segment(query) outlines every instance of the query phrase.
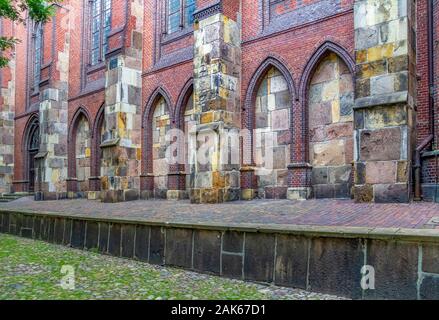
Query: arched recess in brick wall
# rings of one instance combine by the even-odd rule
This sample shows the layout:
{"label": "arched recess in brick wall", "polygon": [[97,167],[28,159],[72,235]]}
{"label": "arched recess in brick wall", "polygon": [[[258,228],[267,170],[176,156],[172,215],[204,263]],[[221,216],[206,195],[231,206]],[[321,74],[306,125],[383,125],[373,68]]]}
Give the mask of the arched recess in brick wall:
{"label": "arched recess in brick wall", "polygon": [[23,137],[22,145],[23,163],[23,180],[26,181],[23,190],[24,191],[34,192],[35,188],[36,168],[35,161],[35,157],[39,151],[40,141],[39,118],[38,113],[33,113],[28,120],[25,129]]}
{"label": "arched recess in brick wall", "polygon": [[88,111],[83,107],[79,107],[75,113],[70,124],[69,130],[68,147],[68,164],[69,162],[68,170],[69,172],[68,191],[77,192],[84,192],[89,191],[89,179],[91,175],[91,144],[92,138],[90,117]]}
{"label": "arched recess in brick wall", "polygon": [[177,102],[177,106],[174,118],[176,122],[176,128],[182,131],[182,135],[180,139],[178,151],[182,153],[182,157],[177,157],[179,163],[177,172],[184,172],[185,176],[185,184],[187,191],[190,187],[190,174],[189,155],[190,157],[189,148],[189,142],[191,127],[196,123],[194,106],[193,95],[193,79],[189,79],[186,83],[179,97]]}
{"label": "arched recess in brick wall", "polygon": [[354,78],[354,61],[346,51],[335,43],[327,42],[320,47],[312,57],[305,69],[301,84],[301,94],[303,105],[305,124],[305,137],[303,154],[305,161],[312,165],[312,177],[311,181],[316,198],[349,198],[352,184],[352,169],[354,143],[353,134]]}
{"label": "arched recess in brick wall", "polygon": [[105,122],[104,124],[105,116],[105,103],[100,108],[97,114],[93,125],[92,136],[92,147],[91,168],[90,191],[99,191],[100,189],[101,163],[102,155],[101,143],[105,140],[104,136],[105,132]]}
{"label": "arched recess in brick wall", "polygon": [[242,127],[253,132],[250,143],[244,138],[243,147],[243,165],[252,165],[255,169],[254,187],[258,192],[258,197],[273,198],[286,198],[288,186],[288,166],[290,162],[293,143],[294,104],[296,92],[293,80],[289,71],[279,59],[271,57],[264,61],[255,73],[249,85],[242,120]]}
{"label": "arched recess in brick wall", "polygon": [[142,174],[152,177],[152,188],[154,192],[154,197],[159,198],[166,199],[167,195],[169,166],[166,153],[168,144],[166,141],[166,134],[171,128],[172,123],[170,110],[171,104],[168,93],[162,88],[157,88],[151,96],[146,107],[143,117],[143,148]]}

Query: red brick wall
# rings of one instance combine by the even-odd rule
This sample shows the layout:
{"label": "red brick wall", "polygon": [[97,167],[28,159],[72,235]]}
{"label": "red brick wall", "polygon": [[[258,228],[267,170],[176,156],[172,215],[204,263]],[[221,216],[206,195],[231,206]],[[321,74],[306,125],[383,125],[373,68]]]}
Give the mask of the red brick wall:
{"label": "red brick wall", "polygon": [[[242,102],[246,96],[249,84],[256,70],[267,57],[272,56],[284,62],[292,77],[297,94],[303,75],[304,69],[317,48],[327,41],[335,42],[352,56],[354,52],[353,0],[340,0],[340,12],[332,16],[290,28],[278,26],[278,30],[261,35],[263,22],[260,16],[259,0],[224,0],[224,12],[232,18],[237,20],[241,2],[242,30]],[[171,103],[170,112],[173,113],[179,96],[188,80],[192,77],[193,69],[190,58],[180,62],[157,69],[154,63],[154,57],[157,50],[155,40],[155,0],[144,0],[143,57],[143,69],[142,108],[144,109],[151,95],[158,87],[162,87],[169,95]],[[69,8],[68,21],[72,27],[70,35],[69,106],[69,124],[77,109],[81,106],[88,110],[93,125],[98,111],[105,100],[104,87],[85,92],[81,89],[83,34],[83,1],[72,0],[62,3]],[[427,57],[426,28],[426,1],[418,1],[418,74],[420,78],[418,94],[418,141],[422,140],[429,132],[428,98],[426,93],[428,88],[426,62]],[[16,95],[16,121],[15,144],[20,147],[29,116],[27,112],[28,100],[26,96],[27,88],[26,80],[28,55],[27,27],[18,26],[15,33],[22,41],[17,47],[17,61],[24,62],[17,64]],[[112,26],[115,31],[110,40],[111,48],[116,48],[125,34],[120,31],[126,24],[125,18],[126,0],[113,0]],[[58,39],[51,39],[52,33],[48,31],[49,23],[46,27],[45,40],[44,61],[51,61],[51,43],[55,40],[55,50],[62,50],[63,42],[60,32],[56,32]],[[193,38],[190,34],[163,47],[166,53],[178,52],[193,45]],[[23,155],[20,148],[16,147],[15,156],[15,180],[23,179]],[[217,2],[216,0],[197,0],[197,8],[203,8]],[[436,45],[436,83],[439,83],[439,49]],[[439,104],[436,104],[436,132],[439,132]],[[439,1],[435,0],[435,20],[439,22]],[[58,26],[66,20],[61,13],[55,19]],[[129,17],[127,27],[131,28],[136,23],[135,18]],[[439,40],[439,23],[436,24],[435,40]],[[295,149],[297,153],[302,153],[303,147],[299,142]],[[129,47],[132,37],[127,36],[124,44]],[[301,135],[301,128],[295,128],[296,135]],[[104,76],[104,72],[96,74],[98,78]],[[439,90],[436,90],[436,96],[439,101]],[[57,79],[57,75],[53,74],[51,79]],[[435,172],[426,170],[430,176]],[[302,102],[298,101],[295,105],[300,106]],[[53,58],[56,64],[57,53]],[[423,176],[427,182],[429,176]]]}
{"label": "red brick wall", "polygon": [[[418,23],[418,33],[417,38],[418,60],[417,64],[418,86],[417,134],[419,143],[427,136],[431,133],[431,124],[429,104],[428,53],[428,18],[427,11],[428,1],[417,1]],[[439,82],[439,48],[438,44],[439,36],[439,0],[433,0],[434,12],[433,10],[434,28],[434,70],[434,121],[435,129],[433,150],[437,150],[439,141],[439,92],[438,88]],[[422,182],[431,184],[438,183],[438,175],[439,171],[438,164],[436,157],[431,156],[423,159]]]}

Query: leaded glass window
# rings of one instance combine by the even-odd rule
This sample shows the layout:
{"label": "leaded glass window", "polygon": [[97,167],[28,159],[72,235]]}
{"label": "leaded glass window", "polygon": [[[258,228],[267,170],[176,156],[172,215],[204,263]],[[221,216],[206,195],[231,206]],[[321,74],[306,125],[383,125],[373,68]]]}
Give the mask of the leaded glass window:
{"label": "leaded glass window", "polygon": [[35,30],[34,41],[34,90],[38,90],[40,82],[41,73],[42,59],[42,44],[43,30],[42,26],[39,22],[36,26]]}
{"label": "leaded glass window", "polygon": [[184,28],[191,26],[193,23],[193,13],[195,12],[196,4],[195,0],[168,0],[168,34],[176,32]]}
{"label": "leaded glass window", "polygon": [[91,40],[90,44],[91,56],[90,61],[91,65],[95,65],[100,62],[103,61],[108,50],[108,37],[110,33],[111,29],[111,0],[93,0],[91,4]]}

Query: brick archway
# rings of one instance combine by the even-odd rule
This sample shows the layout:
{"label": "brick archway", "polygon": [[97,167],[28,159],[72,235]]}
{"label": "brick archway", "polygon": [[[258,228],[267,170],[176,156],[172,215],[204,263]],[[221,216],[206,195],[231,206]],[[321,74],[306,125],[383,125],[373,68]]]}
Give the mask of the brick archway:
{"label": "brick archway", "polygon": [[39,150],[40,139],[39,128],[39,117],[37,113],[33,113],[30,117],[26,125],[25,134],[24,132],[22,145],[23,163],[24,183],[21,187],[22,191],[35,192],[35,182],[37,166],[35,165],[35,161],[34,157],[38,154]]}
{"label": "brick archway", "polygon": [[92,127],[88,110],[81,106],[76,111],[71,121],[69,126],[68,145],[68,172],[67,187],[68,191],[74,192],[78,191],[77,179],[76,156],[76,145],[77,131],[79,123],[82,117],[85,118],[89,128],[89,131]]}
{"label": "brick archway", "polygon": [[355,62],[346,50],[336,43],[328,41],[322,44],[311,57],[304,69],[300,84],[300,90],[302,126],[302,139],[300,143],[300,161],[307,169],[306,185],[312,187],[315,198],[349,198],[353,175],[352,165],[353,145],[353,118]]}
{"label": "brick archway", "polygon": [[[265,77],[269,75],[270,70],[275,70],[286,86],[286,93],[288,93],[286,103],[286,108],[280,111],[287,114],[282,119],[289,118],[288,122],[282,125],[283,129],[287,136],[285,148],[282,153],[286,162],[284,170],[287,170],[289,160],[286,154],[289,152],[291,159],[293,152],[296,117],[295,114],[297,93],[295,84],[291,73],[284,62],[279,57],[268,57],[258,68],[254,74],[248,86],[244,107],[242,111],[242,128],[248,130],[249,134],[243,137],[241,144],[242,155],[241,156],[242,161],[241,176],[241,187],[243,190],[243,199],[249,199],[253,198],[253,190],[257,189],[259,185],[256,173],[257,165],[255,159],[256,146],[255,135],[257,126],[256,115],[256,101],[259,89],[263,82]],[[286,198],[288,179],[288,172],[280,186],[277,182],[263,192],[264,196],[268,198]]]}
{"label": "brick archway", "polygon": [[102,142],[101,139],[101,130],[104,125],[105,115],[105,103],[100,108],[96,116],[91,133],[92,135],[91,140],[92,138],[92,147],[91,168],[90,187],[90,191],[100,191],[101,187],[100,181],[101,169],[101,150],[100,146]]}
{"label": "brick archway", "polygon": [[318,48],[311,57],[303,70],[299,88],[299,96],[301,104],[302,115],[302,135],[303,139],[301,142],[301,155],[305,157],[300,160],[304,162],[309,162],[308,155],[308,147],[309,143],[308,139],[309,135],[308,128],[308,106],[307,108],[308,98],[309,84],[319,63],[324,56],[331,52],[336,54],[348,67],[352,75],[353,82],[355,75],[355,61],[347,51],[343,47],[336,43],[331,41],[327,41]]}
{"label": "brick archway", "polygon": [[170,96],[164,88],[159,87],[151,94],[142,117],[142,155],[141,168],[142,172],[141,179],[141,184],[142,198],[149,198],[153,196],[154,191],[153,158],[153,154],[152,119],[156,104],[163,97],[170,111],[172,106]]}

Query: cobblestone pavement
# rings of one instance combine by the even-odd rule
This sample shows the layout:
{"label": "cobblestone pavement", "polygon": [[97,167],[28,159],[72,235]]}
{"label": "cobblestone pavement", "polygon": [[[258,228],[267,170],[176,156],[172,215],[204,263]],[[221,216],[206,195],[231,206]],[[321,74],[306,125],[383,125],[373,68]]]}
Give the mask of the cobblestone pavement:
{"label": "cobblestone pavement", "polygon": [[[151,300],[216,300],[220,299],[231,300],[241,299],[246,300],[334,300],[345,299],[336,296],[309,292],[302,290],[246,282],[171,268],[151,265],[136,261],[101,255],[91,252],[75,250],[70,248],[0,234],[0,293],[0,300],[18,299],[23,300],[47,299],[51,300],[64,299],[82,300],[87,299],[97,300],[128,299]],[[64,290],[60,287],[61,267],[67,264],[72,267],[75,272],[75,288],[71,290]]]}
{"label": "cobblestone pavement", "polygon": [[85,200],[71,200],[40,202],[36,202],[31,198],[23,198],[13,202],[0,204],[0,208],[30,210],[40,212],[49,212],[83,216],[119,218],[161,222],[200,224],[205,223],[240,223],[330,226],[401,228],[439,228],[433,224],[429,223],[434,217],[439,217],[439,204],[431,203],[391,204],[358,204],[348,200],[314,200],[304,201],[272,200],[258,200],[247,202],[241,201],[224,204],[206,205],[194,205],[186,201],[177,202],[156,200],[131,202],[111,204]]}

